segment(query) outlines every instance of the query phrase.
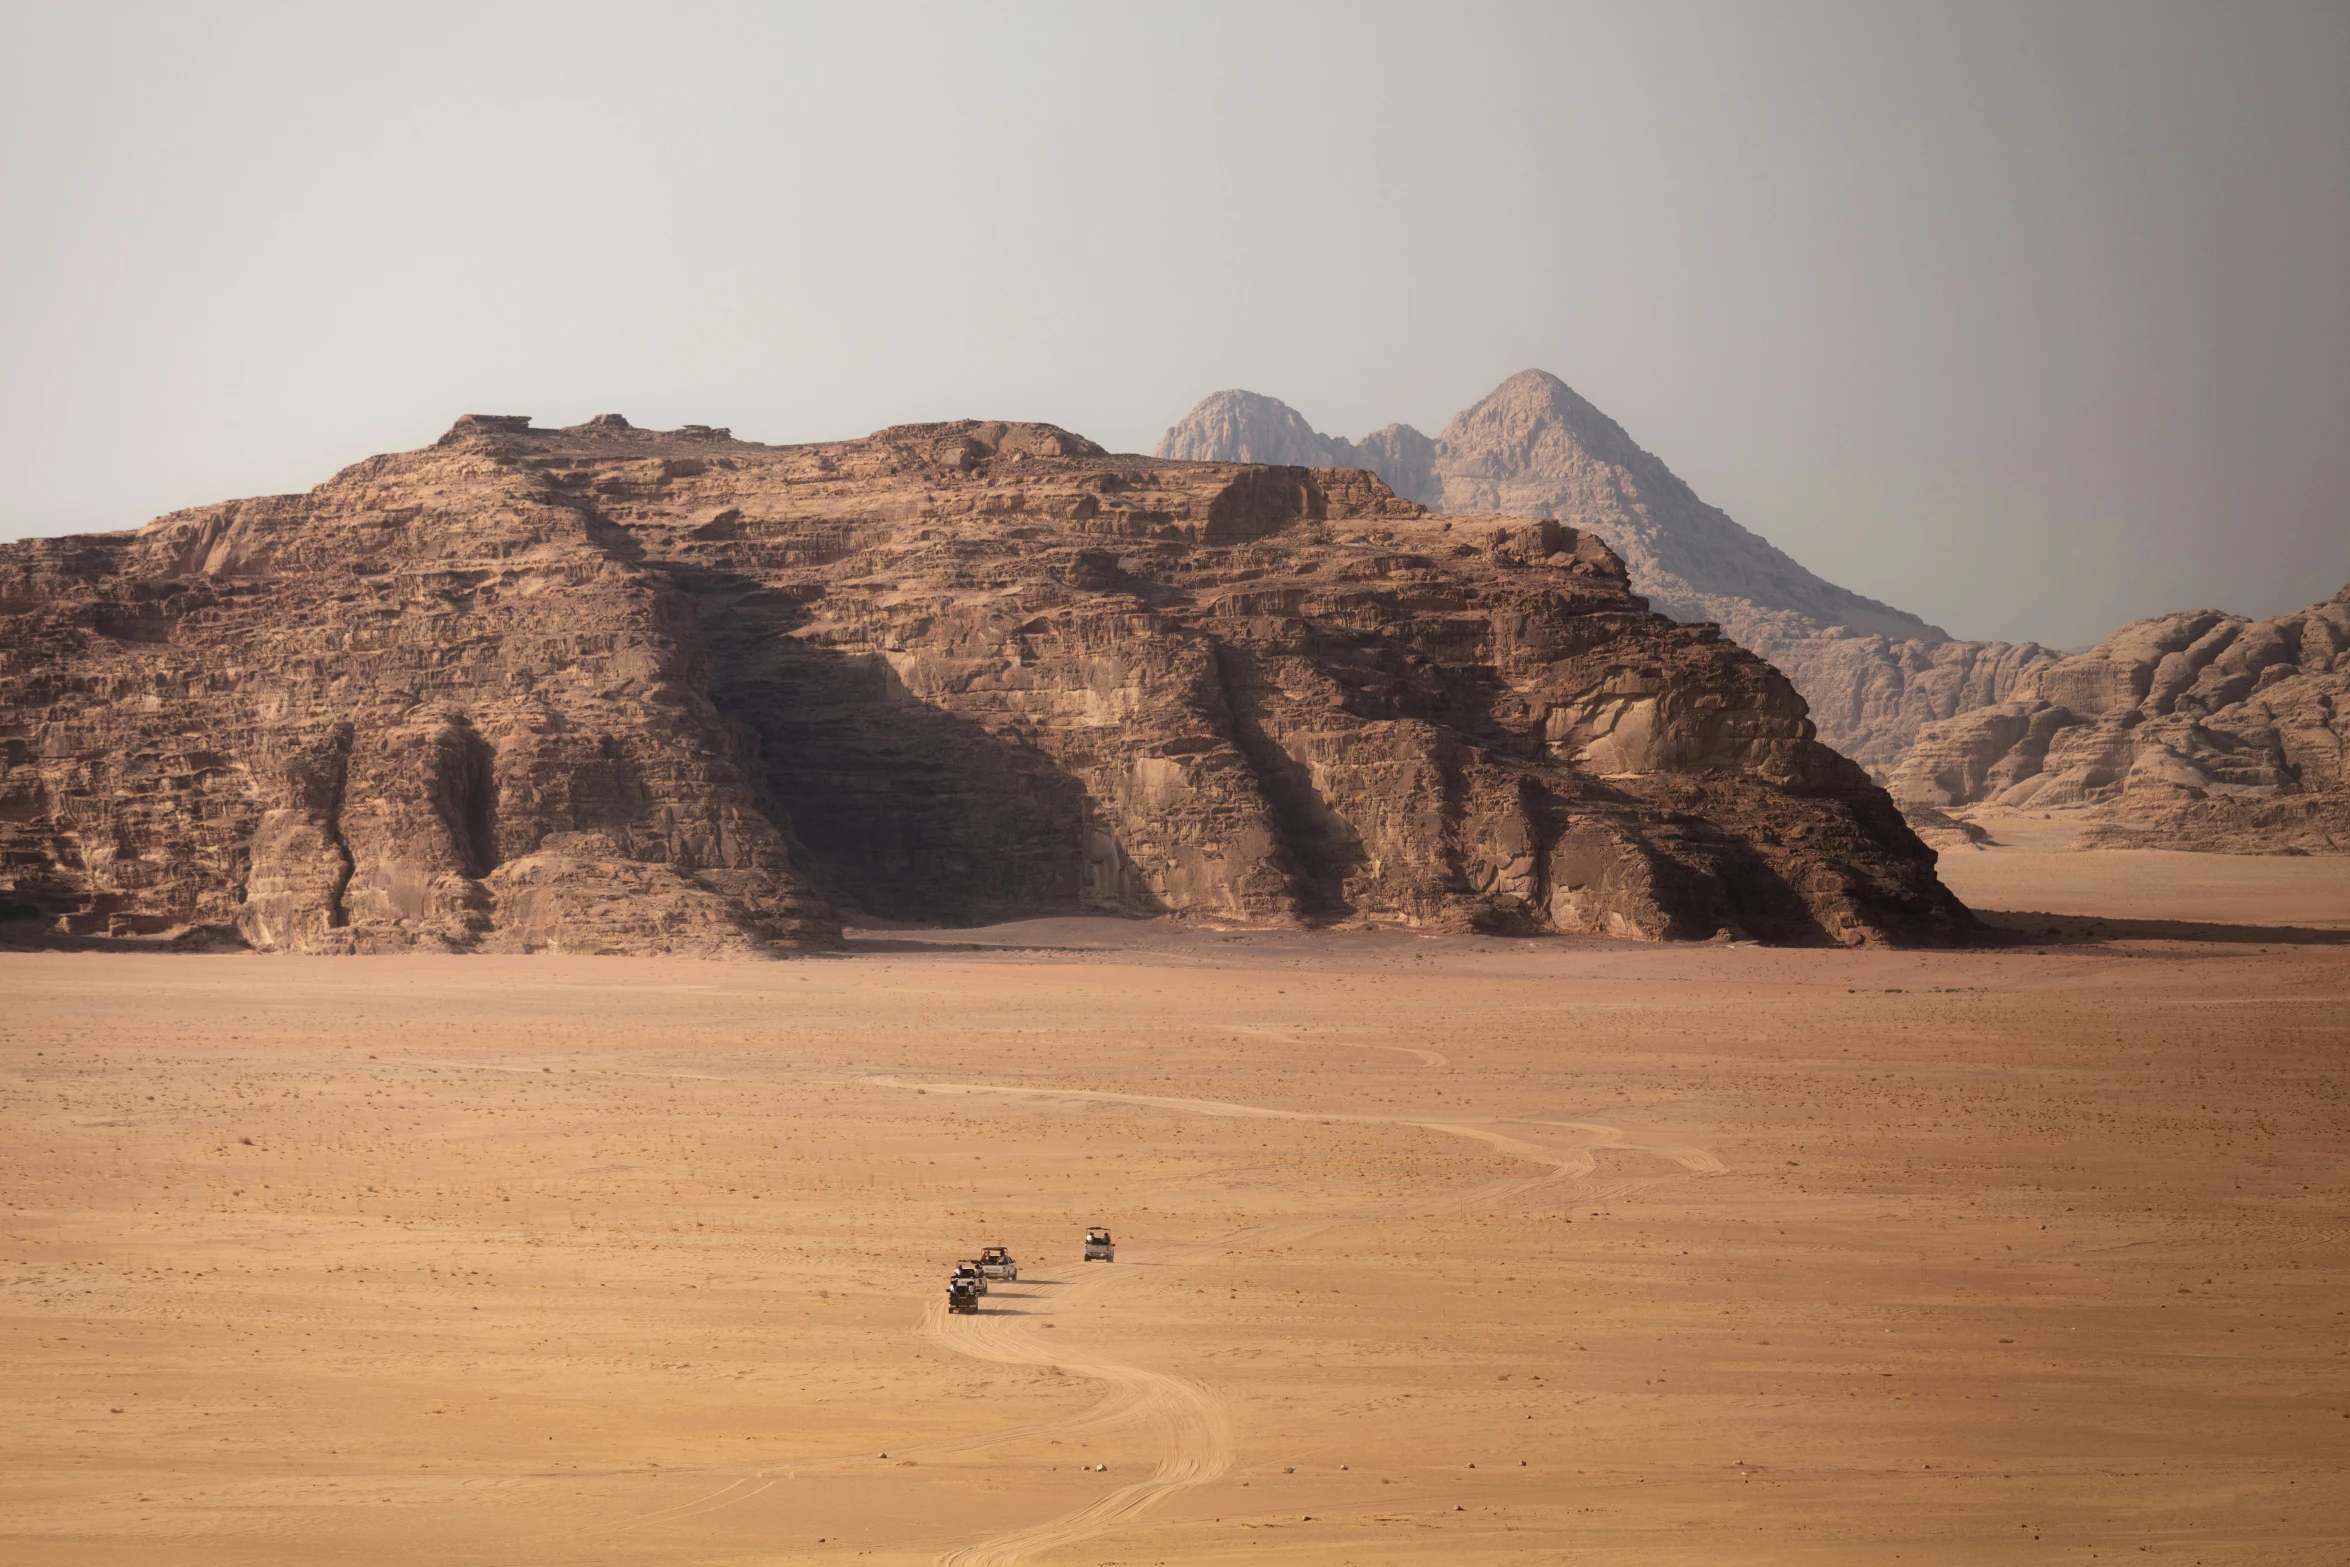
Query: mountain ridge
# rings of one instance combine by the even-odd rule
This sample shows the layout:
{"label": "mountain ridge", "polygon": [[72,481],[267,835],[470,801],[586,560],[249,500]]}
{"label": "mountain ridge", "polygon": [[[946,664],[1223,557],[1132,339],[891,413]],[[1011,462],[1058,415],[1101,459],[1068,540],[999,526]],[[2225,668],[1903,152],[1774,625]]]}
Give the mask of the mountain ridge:
{"label": "mountain ridge", "polygon": [[2350,586],[2330,598],[2300,610],[2258,619],[2210,609],[2176,612],[2131,622],[2092,647],[2034,668],[2007,699],[1923,728],[1890,781],[1896,798],[1913,807],[1950,811],[1990,805],[2079,820],[2086,845],[2250,853],[2350,853]]}
{"label": "mountain ridge", "polygon": [[894,426],[859,440],[771,448],[704,426],[649,432],[611,415],[557,430],[514,416],[465,416],[430,448],[366,459],[307,492],[190,508],[128,533],[0,544],[0,927],[33,939],[218,939],[270,951],[787,953],[837,942],[841,912],[947,924],[1053,912],[1817,943],[1970,940],[1976,928],[1882,788],[1821,743],[1783,676],[1715,632],[1649,612],[1597,536],[1556,522],[1431,514],[1359,468],[1190,463],[1112,454],[1065,429],[1005,420]]}
{"label": "mountain ridge", "polygon": [[1391,425],[1358,442],[1318,433],[1303,416],[1275,398],[1235,389],[1210,395],[1165,433],[1156,450],[1161,456],[1229,460],[1238,449],[1273,446],[1375,471],[1401,494],[1446,511],[1553,517],[1598,533],[1626,561],[1634,587],[1674,619],[1712,622],[1786,672],[1810,704],[1824,740],[1881,774],[1896,764],[1920,725],[2005,696],[2024,671],[2055,655],[2037,645],[1963,641],[1916,616],[1830,583],[1708,503],[1610,417],[1550,372],[1530,369],[1511,376],[1431,438],[1405,425]]}

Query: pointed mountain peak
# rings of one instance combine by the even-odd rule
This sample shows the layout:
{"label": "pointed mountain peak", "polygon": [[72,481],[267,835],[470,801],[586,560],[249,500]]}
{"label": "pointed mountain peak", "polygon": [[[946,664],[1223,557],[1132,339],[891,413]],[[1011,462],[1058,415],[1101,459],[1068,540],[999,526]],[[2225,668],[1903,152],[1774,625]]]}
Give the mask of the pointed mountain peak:
{"label": "pointed mountain peak", "polygon": [[[1615,421],[1553,373],[1530,367],[1511,376],[1453,419],[1435,440],[1408,426],[1391,426],[1354,441],[1316,433],[1287,405],[1259,394],[1225,391],[1202,401],[1160,446],[1160,455],[1209,460],[1301,461],[1370,468],[1400,495],[1440,512],[1556,519],[1599,536],[1621,557],[1635,589],[1676,619],[1719,622],[1730,635],[1775,661],[1810,699],[1823,736],[1871,766],[1888,766],[1936,704],[2005,700],[2022,671],[2048,656],[2037,647],[1953,642],[1942,628],[1823,579],[1704,500]],[[1314,438],[1316,448],[1280,444],[1283,429]]]}
{"label": "pointed mountain peak", "polygon": [[1507,378],[1487,396],[1455,418],[1438,439],[1448,448],[1475,451],[1498,447],[1526,452],[1560,439],[1603,461],[1628,466],[1637,458],[1647,456],[1621,426],[1554,374],[1532,367]]}
{"label": "pointed mountain peak", "polygon": [[1332,440],[1315,431],[1302,415],[1279,399],[1238,388],[1215,392],[1200,400],[1185,417],[1165,433],[1154,454],[1160,458],[1199,461],[1234,461],[1314,467],[1349,465]]}

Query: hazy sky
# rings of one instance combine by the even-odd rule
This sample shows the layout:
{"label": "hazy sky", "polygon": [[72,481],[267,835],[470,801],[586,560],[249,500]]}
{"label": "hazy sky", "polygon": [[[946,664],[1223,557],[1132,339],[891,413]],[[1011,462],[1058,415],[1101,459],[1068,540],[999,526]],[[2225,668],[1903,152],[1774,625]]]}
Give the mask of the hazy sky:
{"label": "hazy sky", "polygon": [[966,416],[1043,418],[1142,451],[1202,393],[1236,384],[1282,397],[1341,435],[1400,419],[1432,432],[1510,372],[1537,365],[1564,376],[1722,507],[1828,577],[1969,634],[2083,643],[2136,616],[2201,604],[2265,614],[2326,596],[2350,573],[2350,5],[1231,5],[40,5],[0,9],[0,535],[126,527],[181,505],[310,485],[365,454],[426,444],[463,411],[721,424],[770,442],[853,436],[887,423]]}

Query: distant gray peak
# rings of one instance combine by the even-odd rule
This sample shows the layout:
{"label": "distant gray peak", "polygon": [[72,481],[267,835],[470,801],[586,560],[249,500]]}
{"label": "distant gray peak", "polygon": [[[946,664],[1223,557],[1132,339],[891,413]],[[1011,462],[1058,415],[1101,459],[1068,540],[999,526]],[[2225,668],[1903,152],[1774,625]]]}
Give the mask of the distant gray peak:
{"label": "distant gray peak", "polygon": [[1313,467],[1356,466],[1349,443],[1333,440],[1314,431],[1302,415],[1281,400],[1242,389],[1226,389],[1206,396],[1162,438],[1154,455],[1171,460],[1234,461]]}
{"label": "distant gray peak", "polygon": [[1712,621],[1780,666],[1810,701],[1824,738],[1875,769],[1890,768],[1918,724],[2005,697],[2016,678],[2049,655],[2032,644],[1957,643],[1937,625],[1826,581],[1704,500],[1624,428],[1553,373],[1532,368],[1512,375],[1432,438],[1407,425],[1390,425],[1356,441],[1318,431],[1291,405],[1260,393],[1232,388],[1204,399],[1166,433],[1156,452],[1164,458],[1363,467],[1376,473],[1397,493],[1441,512],[1555,518],[1599,535],[1623,558],[1634,586],[1666,614],[1685,621]]}
{"label": "distant gray peak", "polygon": [[1557,376],[1536,368],[1509,377],[1484,399],[1456,416],[1438,440],[1453,449],[1490,455],[1569,442],[1590,458],[1627,466],[1658,461],[1635,444],[1622,427]]}
{"label": "distant gray peak", "polygon": [[1156,451],[1161,457],[1368,467],[1404,496],[1450,512],[1554,517],[1599,533],[1625,558],[1636,585],[1676,617],[1717,619],[1715,599],[1741,600],[1764,612],[1790,612],[1851,633],[1945,641],[1947,634],[1920,619],[1827,582],[1708,504],[1613,420],[1553,373],[1530,368],[1513,375],[1455,418],[1433,440],[1407,425],[1390,425],[1359,442],[1317,431],[1296,409],[1276,398],[1238,388],[1211,394],[1166,432]]}

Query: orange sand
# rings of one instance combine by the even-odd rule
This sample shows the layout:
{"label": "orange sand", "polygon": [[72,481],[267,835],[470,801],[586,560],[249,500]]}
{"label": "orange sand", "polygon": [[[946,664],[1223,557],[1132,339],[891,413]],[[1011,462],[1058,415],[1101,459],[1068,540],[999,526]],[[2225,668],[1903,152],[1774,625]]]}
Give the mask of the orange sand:
{"label": "orange sand", "polygon": [[1938,838],[1942,879],[1971,907],[1981,910],[2027,910],[2069,915],[2204,922],[2227,925],[2295,925],[2328,930],[2350,930],[2350,858],[2335,856],[2248,856],[2153,850],[2068,850],[2086,822],[2075,813],[2040,814],[1981,807],[1967,814],[1994,838],[1989,846],[1973,847]]}
{"label": "orange sand", "polygon": [[[2350,948],[2309,932],[2270,944],[2134,942],[1946,955],[1365,936],[1238,935],[1071,921],[948,936],[868,935],[853,959],[730,965],[648,960],[6,956],[0,970],[0,1560],[13,1564],[1038,1562],[1645,1563],[2341,1562],[2350,1559],[2350,1208],[2341,1163],[2350,1121]],[[947,1265],[999,1240],[1025,1265],[974,1320],[938,1310]],[[1115,1264],[1076,1261],[1087,1222],[1117,1230]]]}

